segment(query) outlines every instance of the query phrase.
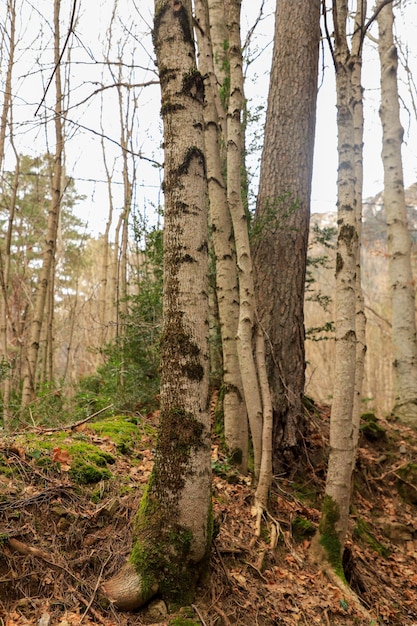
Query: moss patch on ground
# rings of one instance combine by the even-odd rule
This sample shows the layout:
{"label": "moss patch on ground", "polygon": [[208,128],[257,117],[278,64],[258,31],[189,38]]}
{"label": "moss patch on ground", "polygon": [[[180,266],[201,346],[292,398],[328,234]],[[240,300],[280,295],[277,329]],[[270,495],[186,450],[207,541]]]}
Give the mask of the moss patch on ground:
{"label": "moss patch on ground", "polygon": [[[126,455],[132,455],[137,448],[148,447],[150,438],[154,434],[155,430],[151,425],[138,423],[136,419],[123,416],[117,416],[90,423],[80,432],[71,432],[67,430],[53,432],[21,434],[14,438],[13,445],[17,448],[23,450],[25,455],[32,459],[38,467],[45,471],[51,472],[58,471],[67,471],[69,476],[75,483],[83,485],[94,484],[111,478],[117,458]],[[9,467],[5,464],[0,468],[0,472],[11,473]]]}

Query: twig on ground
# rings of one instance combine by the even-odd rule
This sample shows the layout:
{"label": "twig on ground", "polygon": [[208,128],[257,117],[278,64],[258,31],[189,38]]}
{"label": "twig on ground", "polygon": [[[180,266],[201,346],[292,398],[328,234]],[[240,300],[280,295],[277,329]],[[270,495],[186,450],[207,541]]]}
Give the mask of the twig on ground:
{"label": "twig on ground", "polygon": [[224,625],[225,626],[231,626],[231,622],[230,621],[222,609],[216,605],[213,604],[212,607],[215,612],[219,614],[223,621]]}
{"label": "twig on ground", "polygon": [[114,555],[110,554],[104,563],[103,563],[98,577],[91,597],[88,604],[87,603],[85,611],[83,614],[80,619],[79,624],[83,621],[87,614],[90,610],[96,594],[101,582],[103,573],[105,568],[112,557]]}
{"label": "twig on ground", "polygon": [[[260,570],[260,569],[248,561],[244,561],[244,563],[252,568],[265,583],[268,583],[268,580],[265,578]],[[262,555],[262,563],[265,555],[265,552],[263,552]]]}
{"label": "twig on ground", "polygon": [[221,564],[223,570],[226,576],[228,583],[231,584],[231,581],[229,573],[225,565],[219,550],[217,547],[216,543],[214,543],[214,547],[217,555]]}
{"label": "twig on ground", "polygon": [[202,616],[199,610],[196,605],[192,604],[191,605],[191,606],[196,613],[198,617],[201,622],[202,626],[207,626],[207,625]]}
{"label": "twig on ground", "polygon": [[92,616],[93,616],[95,620],[104,625],[106,625],[108,622],[94,609],[80,593],[74,590],[73,592],[75,596],[83,605],[87,607],[88,612],[90,612]]}

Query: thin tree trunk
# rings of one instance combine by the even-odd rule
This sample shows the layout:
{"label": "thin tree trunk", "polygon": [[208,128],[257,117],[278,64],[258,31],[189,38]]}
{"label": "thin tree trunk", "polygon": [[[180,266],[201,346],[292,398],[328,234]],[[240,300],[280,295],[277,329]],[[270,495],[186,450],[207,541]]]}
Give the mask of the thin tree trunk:
{"label": "thin tree trunk", "polygon": [[[364,297],[362,286],[362,215],[363,205],[362,201],[363,189],[363,141],[364,125],[362,79],[362,60],[358,59],[354,64],[352,72],[353,112],[355,164],[355,201],[356,225],[358,236],[358,240],[356,264],[356,318],[355,322],[356,332],[356,356],[355,379],[355,389],[352,420],[353,424],[355,454],[357,449],[360,432],[360,418],[362,411],[362,394],[365,371],[365,360],[367,348],[366,343],[366,319]],[[363,43],[363,33],[362,28],[365,20],[367,3],[363,1],[356,14],[354,33],[352,37],[352,51],[355,55],[360,57]]]}
{"label": "thin tree trunk", "polygon": [[40,271],[31,326],[27,358],[27,367],[23,382],[21,405],[23,410],[32,400],[34,396],[41,329],[44,318],[45,306],[52,262],[55,252],[58,220],[61,206],[61,186],[63,141],[62,118],[62,101],[61,74],[59,65],[60,47],[60,35],[59,22],[60,0],[54,0],[54,62],[57,69],[55,73],[56,102],[55,107],[55,150],[52,183],[52,194],[48,218],[46,237],[42,260],[42,266]]}
{"label": "thin tree trunk", "polygon": [[232,221],[236,248],[239,288],[239,318],[237,332],[237,348],[244,395],[252,439],[255,479],[258,480],[261,466],[262,446],[262,403],[254,354],[255,315],[256,310],[252,261],[249,240],[247,217],[241,197],[241,173],[243,142],[243,132],[241,120],[243,105],[243,82],[240,26],[241,0],[231,0],[228,4],[228,17],[230,80],[229,101],[227,115],[227,200]]}
{"label": "thin tree trunk", "polygon": [[[104,145],[104,139],[102,139],[102,148],[103,160],[106,173],[109,207],[105,230],[103,237],[103,251],[101,261],[100,290],[99,305],[99,315],[101,331],[100,334],[100,345],[102,346],[113,338],[114,334],[116,315],[115,307],[116,301],[116,289],[114,273],[117,266],[117,255],[112,263],[111,255],[110,230],[112,223],[114,211],[112,188],[112,173],[109,168],[106,157]],[[117,249],[116,242],[114,247]]]}
{"label": "thin tree trunk", "polygon": [[[355,124],[355,98],[361,99],[360,70],[361,58],[361,38],[354,39],[350,51],[347,36],[348,0],[335,0],[333,7],[333,16],[335,27],[335,39],[334,58],[336,74],[338,139],[338,230],[336,264],[336,334],[334,387],[330,426],[330,448],[325,493],[318,532],[313,543],[313,551],[318,559],[344,580],[342,558],[348,526],[352,474],[355,462],[357,433],[354,424],[354,410],[357,350],[356,323],[357,289],[356,275],[359,247],[356,209],[358,192],[356,163],[361,146],[356,146],[354,141],[360,139]],[[361,28],[364,22],[366,6],[364,0],[358,0],[355,24]]]}
{"label": "thin tree trunk", "polygon": [[206,102],[204,110],[206,158],[212,237],[216,268],[216,284],[222,346],[223,366],[223,384],[221,394],[223,406],[225,441],[231,459],[243,473],[247,473],[248,453],[248,425],[238,358],[236,340],[239,312],[239,299],[236,260],[232,223],[227,201],[227,191],[222,169],[221,142],[225,140],[221,133],[215,101],[218,89],[214,72],[213,61],[214,56],[209,33],[207,4],[200,0],[196,1],[196,17],[201,29],[196,31],[199,38],[200,60],[199,66],[202,74],[209,77],[206,93]]}
{"label": "thin tree trunk", "polygon": [[[1,366],[5,369],[1,373],[2,379],[1,383],[3,388],[3,427],[6,432],[10,429],[12,416],[10,408],[12,369],[12,365],[10,361],[8,336],[10,319],[9,300],[9,286],[11,251],[11,240],[19,171],[19,159],[16,154],[15,183],[13,187],[13,195],[10,203],[7,233],[6,237],[4,258],[0,258],[1,297],[0,314],[0,343],[2,351]],[[5,151],[5,139],[11,107],[12,83],[12,77],[15,49],[15,23],[16,19],[15,0],[9,0],[7,12],[10,24],[8,47],[9,55],[8,59],[6,77],[4,85],[4,94],[0,125],[0,168],[2,171]]]}
{"label": "thin tree trunk", "polygon": [[411,266],[411,237],[408,229],[401,150],[403,138],[403,129],[401,124],[397,78],[398,57],[393,35],[394,16],[392,4],[388,3],[378,14],[377,19],[379,31],[378,47],[381,67],[381,101],[380,114],[383,132],[382,156],[384,171],[384,202],[387,224],[387,239],[389,258],[389,270],[391,289],[392,317],[392,335],[395,403],[392,412],[401,422],[417,428],[417,344],[415,298],[415,289]]}

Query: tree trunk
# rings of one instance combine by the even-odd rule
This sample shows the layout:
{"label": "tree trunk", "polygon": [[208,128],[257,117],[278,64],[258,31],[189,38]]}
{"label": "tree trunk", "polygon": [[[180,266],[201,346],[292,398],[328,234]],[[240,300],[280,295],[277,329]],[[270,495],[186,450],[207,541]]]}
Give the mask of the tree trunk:
{"label": "tree trunk", "polygon": [[[213,54],[213,60],[214,82],[210,81],[213,91],[212,95],[216,107],[219,129],[223,139],[224,140],[227,131],[226,124],[226,112],[228,107],[230,74],[228,57],[229,41],[229,35],[227,29],[225,5],[226,0],[208,0],[204,4],[208,7],[209,15],[209,31],[206,36],[210,38]],[[223,141],[220,147],[222,159],[225,158],[225,145]]]}
{"label": "tree trunk", "polygon": [[[363,205],[362,201],[363,187],[363,144],[364,122],[362,88],[362,63],[360,59],[359,62],[355,62],[352,71],[353,112],[355,164],[355,202],[356,224],[358,240],[356,263],[356,318],[355,322],[356,332],[356,355],[355,378],[355,388],[352,419],[353,425],[354,447],[356,453],[360,432],[360,418],[362,411],[362,398],[363,382],[365,374],[365,360],[367,348],[366,343],[366,321],[364,295],[362,287],[362,260],[361,256],[362,240],[362,215]],[[359,52],[363,44],[362,39],[362,26],[365,18],[366,4],[362,5],[362,10],[357,12],[356,16],[354,33],[352,37],[352,51]]]}
{"label": "tree trunk", "polygon": [[208,411],[208,310],[207,283],[208,261],[207,228],[207,188],[203,136],[203,110],[204,90],[202,77],[196,68],[192,24],[191,1],[155,0],[154,40],[161,85],[165,157],[164,292],[163,334],[161,349],[161,415],[154,467],[134,523],[134,546],[128,562],[118,575],[103,585],[103,591],[120,609],[132,610],[143,604],[158,590],[167,601],[181,605],[191,603],[198,573],[208,554],[211,540],[211,518],[210,419]]}
{"label": "tree trunk", "polygon": [[[362,99],[360,80],[361,49],[362,37],[353,38],[350,51],[347,38],[348,0],[336,0],[333,6],[333,16],[335,27],[335,38],[334,59],[336,74],[338,141],[338,232],[336,256],[336,319],[335,370],[334,387],[330,426],[330,448],[325,493],[318,532],[313,543],[313,553],[321,561],[344,580],[342,557],[348,525],[352,474],[355,460],[357,432],[354,416],[357,348],[356,329],[357,286],[356,277],[356,267],[358,258],[357,199],[357,169],[355,165],[362,147],[354,144],[360,135],[355,130],[355,113],[356,99]],[[366,3],[362,0],[357,3],[356,30],[362,31],[365,17]]]}
{"label": "tree trunk", "polygon": [[400,421],[417,428],[417,345],[415,299],[415,289],[411,266],[411,240],[408,228],[404,188],[401,149],[403,137],[403,130],[400,119],[400,113],[397,78],[397,51],[393,36],[393,25],[394,19],[392,3],[388,3],[378,14],[379,41],[378,46],[381,69],[381,101],[380,114],[383,132],[383,140],[382,155],[384,171],[384,202],[387,224],[387,237],[392,310],[392,333],[395,403],[392,412]]}
{"label": "tree trunk", "polygon": [[49,211],[47,229],[42,261],[42,266],[39,277],[30,332],[27,360],[27,366],[23,382],[21,405],[23,410],[32,400],[34,395],[40,339],[51,268],[56,246],[57,229],[61,204],[61,179],[63,142],[62,119],[62,99],[61,78],[59,61],[60,53],[60,37],[59,22],[60,0],[54,0],[54,62],[57,69],[55,73],[56,100],[55,107],[55,146],[54,165],[52,179],[52,196]]}
{"label": "tree trunk", "polygon": [[298,449],[302,430],[303,410],[302,400],[305,378],[304,328],[304,296],[315,124],[318,64],[320,1],[303,2],[281,0],[276,6],[274,46],[258,198],[251,242],[254,262],[257,302],[260,322],[266,336],[268,377],[272,396],[274,419],[274,463],[276,471],[282,471],[283,461],[291,471]]}
{"label": "tree trunk", "polygon": [[[10,409],[12,366],[9,353],[9,326],[10,322],[9,297],[9,285],[11,250],[11,240],[19,171],[19,159],[16,154],[16,173],[12,199],[10,203],[4,255],[0,257],[0,272],[1,292],[2,296],[0,306],[0,342],[2,354],[0,365],[0,381],[3,391],[2,395],[3,413],[3,428],[6,432],[10,430],[12,417]],[[16,18],[15,1],[9,0],[7,13],[10,24],[8,47],[9,56],[7,63],[7,69],[4,87],[4,94],[0,125],[0,169],[3,169],[3,163],[5,151],[5,140],[11,106],[12,87],[12,77],[15,49],[15,24]]]}
{"label": "tree trunk", "polygon": [[247,217],[241,195],[241,172],[243,149],[243,130],[241,120],[243,105],[243,81],[240,24],[241,0],[231,0],[228,4],[227,19],[229,38],[230,83],[227,116],[227,199],[233,227],[236,249],[239,291],[239,316],[237,332],[237,350],[246,406],[252,439],[255,479],[259,479],[262,451],[262,404],[254,352],[255,319],[256,313],[252,259],[250,250]]}
{"label": "tree trunk", "polygon": [[239,299],[237,273],[232,222],[228,207],[226,184],[222,171],[222,163],[221,144],[224,140],[219,122],[216,105],[216,95],[218,90],[214,69],[213,58],[217,56],[217,51],[213,51],[209,34],[207,5],[200,0],[196,1],[196,17],[201,29],[197,31],[199,41],[201,74],[209,76],[206,88],[206,101],[204,109],[206,159],[213,248],[215,257],[217,297],[222,345],[223,373],[221,396],[224,420],[225,442],[231,459],[243,473],[247,473],[248,453],[248,425],[237,351],[236,336],[239,314]]}

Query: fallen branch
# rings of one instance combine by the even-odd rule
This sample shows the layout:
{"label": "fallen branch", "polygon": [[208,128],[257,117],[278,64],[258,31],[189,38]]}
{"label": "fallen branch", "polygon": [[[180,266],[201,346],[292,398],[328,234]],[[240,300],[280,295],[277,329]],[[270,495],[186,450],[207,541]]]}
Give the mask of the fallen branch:
{"label": "fallen branch", "polygon": [[68,569],[61,565],[52,561],[49,553],[41,549],[33,547],[18,540],[14,538],[8,538],[3,541],[3,544],[7,545],[14,550],[21,554],[25,556],[31,555],[42,560],[53,567],[61,570],[67,574],[79,584],[84,584],[82,580],[81,580],[69,571]]}
{"label": "fallen branch", "polygon": [[50,562],[50,554],[38,548],[33,547],[18,540],[14,538],[8,538],[7,542],[10,547],[14,550],[25,556],[30,555],[40,558],[45,561]]}
{"label": "fallen branch", "polygon": [[72,424],[64,425],[59,427],[43,428],[38,428],[37,430],[38,432],[47,433],[63,431],[68,430],[74,430],[81,425],[89,421],[95,417],[109,409],[110,409],[115,405],[111,404],[90,415],[87,417]]}

